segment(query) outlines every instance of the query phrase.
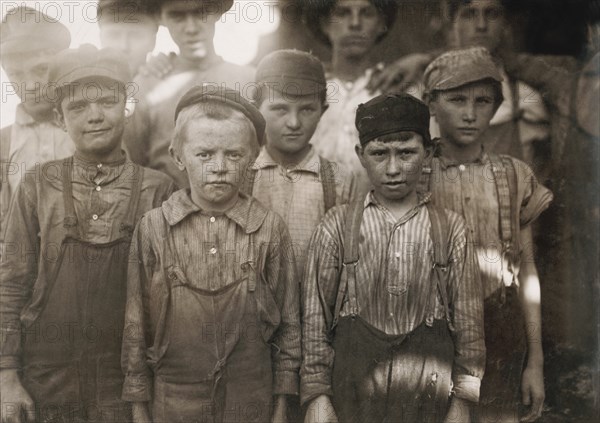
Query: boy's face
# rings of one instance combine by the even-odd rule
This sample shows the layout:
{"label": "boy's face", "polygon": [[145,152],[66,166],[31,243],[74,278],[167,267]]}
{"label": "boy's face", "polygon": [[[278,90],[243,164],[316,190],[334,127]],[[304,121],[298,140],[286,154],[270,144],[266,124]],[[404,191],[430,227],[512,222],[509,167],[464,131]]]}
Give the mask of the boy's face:
{"label": "boy's face", "polygon": [[479,142],[482,134],[489,126],[490,122],[498,107],[496,96],[492,83],[479,81],[453,89],[440,92],[429,104],[431,115],[436,117],[442,138],[455,144],[464,146]]}
{"label": "boy's face", "polygon": [[103,159],[121,149],[121,140],[126,121],[125,112],[125,96],[122,88],[116,88],[116,83],[106,81],[100,82],[79,81],[76,85],[71,86],[59,106],[63,112],[57,114],[59,120],[75,144],[77,150],[89,158]]}
{"label": "boy's face", "polygon": [[26,111],[33,115],[38,115],[47,113],[51,113],[54,106],[47,97],[49,63],[52,57],[57,52],[45,51],[36,51],[38,52],[11,56],[4,59],[2,65],[11,83],[15,84],[15,88],[20,99]]}
{"label": "boy's face", "polygon": [[216,120],[203,117],[189,121],[185,130],[179,152],[173,151],[174,159],[180,170],[187,170],[190,186],[194,194],[204,201],[217,205],[226,204],[237,194],[248,166],[255,157],[258,148],[257,143],[252,134],[247,131],[242,131],[243,123],[231,120]]}
{"label": "boy's face", "polygon": [[211,49],[215,32],[215,25],[219,17],[218,13],[209,6],[203,6],[203,1],[178,0],[165,2],[161,8],[160,23],[168,29],[171,36],[174,41],[179,47],[181,55],[185,58],[193,60],[203,59]]}
{"label": "boy's face", "polygon": [[402,200],[414,191],[420,178],[424,161],[431,153],[430,149],[425,150],[421,135],[411,132],[408,137],[392,141],[383,141],[373,140],[362,146],[356,146],[356,152],[364,169],[365,168],[376,193],[387,200],[396,201]]}
{"label": "boy's face", "polygon": [[309,147],[310,140],[315,131],[323,112],[321,100],[317,94],[312,94],[305,96],[290,96],[274,90],[269,90],[269,96],[263,100],[259,109],[266,121],[266,130],[267,142],[269,146],[276,149],[285,154],[296,154]]}
{"label": "boy's face", "polygon": [[131,68],[134,73],[146,62],[147,55],[154,49],[158,27],[156,21],[149,17],[132,18],[137,22],[113,22],[108,19],[108,22],[103,22],[100,28],[100,40],[103,48],[113,48],[122,52],[130,59],[130,64]]}
{"label": "boy's face", "polygon": [[487,48],[490,52],[494,52],[499,46],[503,39],[503,34],[507,27],[504,8],[499,0],[474,0],[459,7],[453,24],[454,34],[459,48],[465,48],[475,46],[481,46]]}
{"label": "boy's face", "polygon": [[383,18],[375,6],[368,0],[338,0],[331,14],[331,16],[323,21],[323,31],[328,37],[332,45],[333,51],[341,52],[345,57],[362,57],[369,53],[372,47],[375,45],[377,38],[385,32],[385,24]]}

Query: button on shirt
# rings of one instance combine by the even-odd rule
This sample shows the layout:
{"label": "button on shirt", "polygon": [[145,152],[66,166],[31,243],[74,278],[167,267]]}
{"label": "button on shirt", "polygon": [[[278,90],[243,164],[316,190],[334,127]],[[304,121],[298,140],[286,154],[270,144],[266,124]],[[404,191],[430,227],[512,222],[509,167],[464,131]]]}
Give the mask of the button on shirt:
{"label": "button on shirt", "polygon": [[[128,401],[150,401],[152,393],[152,371],[148,365],[148,357],[155,361],[160,359],[160,352],[167,348],[163,334],[166,322],[166,308],[168,303],[167,276],[163,269],[171,265],[178,265],[187,277],[187,281],[196,288],[214,291],[238,281],[242,275],[241,266],[250,256],[247,246],[249,236],[253,235],[252,254],[261,277],[258,283],[266,283],[278,309],[262,311],[281,314],[279,327],[272,340],[278,351],[273,357],[274,381],[273,394],[298,394],[298,370],[300,366],[299,305],[299,288],[289,234],[281,218],[254,199],[241,194],[235,205],[223,214],[217,215],[201,210],[190,198],[189,190],[180,190],[158,209],[143,217],[134,234],[131,256],[138,259],[129,266],[126,321],[130,327],[140,328],[124,340],[123,351],[126,376],[122,398]],[[167,240],[172,240],[174,260],[178,263],[165,263]]]}
{"label": "button on shirt", "polygon": [[[390,335],[407,334],[425,321],[432,287],[431,271],[433,262],[429,215],[425,203],[429,200],[426,195],[416,207],[400,219],[396,219],[370,192],[365,199],[363,219],[360,231],[359,260],[356,269],[358,314],[374,327]],[[311,238],[303,287],[304,312],[303,317],[303,360],[301,387],[302,402],[322,394],[331,395],[331,377],[334,355],[328,335],[323,307],[334,308],[340,275],[340,262],[343,251],[340,241],[344,236],[343,230],[346,206],[340,206],[326,216]],[[448,211],[450,269],[448,273],[448,286],[450,310],[454,323],[455,361],[453,375],[455,389],[467,398],[477,398],[485,361],[485,350],[483,328],[483,309],[480,281],[474,255],[464,221],[458,214]],[[434,316],[437,319],[444,319],[444,311],[438,294]],[[341,317],[349,314],[349,306],[346,300],[341,311]]]}
{"label": "button on shirt", "polygon": [[[35,172],[27,175],[17,189],[7,217],[7,228],[0,266],[0,320],[3,342],[0,347],[0,368],[15,368],[19,366],[20,344],[20,316],[36,314],[24,312],[28,304],[37,301],[46,293],[47,279],[56,269],[62,241],[66,234],[63,221],[65,217],[62,180],[63,160],[46,163]],[[114,163],[104,163],[101,168],[95,163],[87,162],[75,155],[72,170],[74,204],[81,238],[91,243],[106,243],[121,238],[120,224],[125,219],[132,187],[132,181],[136,176],[133,164],[124,158]],[[137,218],[147,211],[160,205],[174,191],[174,185],[168,177],[156,171],[145,169]],[[97,183],[104,187],[100,192],[96,191]]]}
{"label": "button on shirt", "polygon": [[[268,208],[279,214],[287,225],[293,242],[298,272],[302,275],[309,240],[314,230],[325,214],[325,206],[322,182],[320,178],[320,160],[313,147],[300,164],[286,168],[278,164],[272,159],[264,146],[255,163],[254,167],[258,170],[255,181],[252,195]],[[343,204],[348,203],[355,187],[355,178],[336,165],[334,172],[335,176],[336,204]]]}
{"label": "button on shirt", "polygon": [[[433,201],[437,204],[462,215],[466,221],[469,228],[471,238],[475,244],[475,249],[480,269],[484,295],[486,298],[501,287],[502,283],[510,285],[513,279],[501,259],[502,247],[499,218],[499,206],[496,185],[489,156],[484,152],[472,163],[458,163],[444,156],[444,144],[440,144],[440,156],[433,159],[431,167],[430,186]],[[511,158],[516,172],[516,188],[517,192],[514,196],[518,205],[518,220],[521,227],[531,224],[549,205],[552,200],[552,193],[538,182],[531,168],[520,160]],[[518,263],[514,264],[518,273]]]}

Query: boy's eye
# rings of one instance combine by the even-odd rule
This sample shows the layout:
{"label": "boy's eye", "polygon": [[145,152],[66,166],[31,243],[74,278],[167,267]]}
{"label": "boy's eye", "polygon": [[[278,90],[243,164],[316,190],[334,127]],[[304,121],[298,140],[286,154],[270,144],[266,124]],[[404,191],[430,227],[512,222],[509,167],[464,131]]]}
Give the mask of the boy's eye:
{"label": "boy's eye", "polygon": [[464,97],[458,96],[452,96],[448,98],[448,101],[455,103],[459,103],[465,101]]}
{"label": "boy's eye", "polygon": [[210,154],[206,152],[198,152],[194,155],[202,159],[206,159],[210,158]]}
{"label": "boy's eye", "polygon": [[242,154],[237,152],[233,152],[228,154],[228,157],[233,160],[238,160],[242,158]]}
{"label": "boy's eye", "polygon": [[309,106],[302,108],[301,111],[308,114],[313,112],[316,110],[313,107]]}
{"label": "boy's eye", "polygon": [[493,99],[488,97],[481,97],[476,99],[476,102],[482,104],[489,104],[493,103]]}

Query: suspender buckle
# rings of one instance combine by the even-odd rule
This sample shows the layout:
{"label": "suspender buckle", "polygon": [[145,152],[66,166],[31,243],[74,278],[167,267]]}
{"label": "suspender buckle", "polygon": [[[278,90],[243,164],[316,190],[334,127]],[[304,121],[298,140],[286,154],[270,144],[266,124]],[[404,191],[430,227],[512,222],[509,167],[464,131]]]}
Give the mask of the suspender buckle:
{"label": "suspender buckle", "polygon": [[441,264],[434,262],[432,266],[432,269],[436,269],[437,268],[443,272],[449,271],[448,270],[448,268],[449,266],[445,264]]}

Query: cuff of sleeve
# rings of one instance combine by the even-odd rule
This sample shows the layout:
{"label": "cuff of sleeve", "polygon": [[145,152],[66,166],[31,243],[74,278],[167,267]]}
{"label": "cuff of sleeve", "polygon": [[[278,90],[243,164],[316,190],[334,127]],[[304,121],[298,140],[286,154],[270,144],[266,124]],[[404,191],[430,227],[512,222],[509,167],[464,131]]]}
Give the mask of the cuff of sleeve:
{"label": "cuff of sleeve", "polygon": [[459,398],[470,401],[474,403],[479,403],[479,397],[481,381],[480,378],[468,375],[458,375],[453,378],[454,388],[453,386],[454,395]]}
{"label": "cuff of sleeve", "polygon": [[152,382],[149,376],[145,375],[127,375],[124,381],[122,395],[122,400],[129,402],[149,402],[152,398]]}
{"label": "cuff of sleeve", "polygon": [[299,376],[297,372],[287,371],[280,371],[275,374],[274,380],[273,395],[299,395]]}
{"label": "cuff of sleeve", "polygon": [[9,369],[20,369],[21,367],[20,357],[19,356],[11,355],[3,355],[1,356],[0,357],[0,370]]}
{"label": "cuff of sleeve", "polygon": [[301,384],[300,393],[300,401],[303,406],[307,404],[314,399],[321,395],[326,395],[332,397],[333,393],[331,385],[326,383],[318,382],[305,382]]}

